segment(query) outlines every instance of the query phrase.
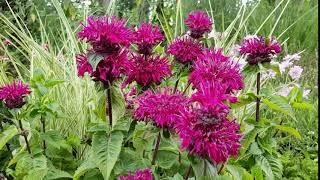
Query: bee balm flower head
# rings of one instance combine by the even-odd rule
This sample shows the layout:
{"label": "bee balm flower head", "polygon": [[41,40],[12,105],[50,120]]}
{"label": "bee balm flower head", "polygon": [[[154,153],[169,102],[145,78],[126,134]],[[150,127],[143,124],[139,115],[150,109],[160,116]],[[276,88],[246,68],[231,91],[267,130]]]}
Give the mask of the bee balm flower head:
{"label": "bee balm flower head", "polygon": [[120,180],[153,180],[152,173],[150,169],[145,169],[141,170],[137,170],[134,174],[132,173],[131,173],[127,176],[121,176],[117,179]]}
{"label": "bee balm flower head", "polygon": [[210,32],[211,31],[213,22],[212,21],[210,17],[203,11],[196,11],[190,13],[185,21],[186,25],[187,25],[191,32],[190,36],[193,38],[197,39],[202,37],[204,33]]}
{"label": "bee balm flower head", "polygon": [[19,81],[14,81],[11,83],[0,87],[0,101],[3,101],[4,103],[9,109],[20,108],[26,103],[24,98],[25,98],[26,95],[31,93],[27,84],[23,84],[22,81],[18,80]]}

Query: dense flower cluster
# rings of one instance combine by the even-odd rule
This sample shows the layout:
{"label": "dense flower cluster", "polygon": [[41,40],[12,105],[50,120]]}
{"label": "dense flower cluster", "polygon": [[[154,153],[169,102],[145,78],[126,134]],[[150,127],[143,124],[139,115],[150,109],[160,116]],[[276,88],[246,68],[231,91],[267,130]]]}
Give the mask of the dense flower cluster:
{"label": "dense flower cluster", "polygon": [[177,91],[174,95],[170,89],[165,89],[163,92],[159,91],[154,93],[149,90],[145,92],[139,96],[136,103],[138,107],[135,108],[134,116],[137,120],[141,121],[143,120],[148,121],[153,120],[157,126],[162,127],[167,127],[172,128],[178,120],[180,115],[185,109],[188,103],[188,99],[184,96],[183,96]]}
{"label": "dense flower cluster", "polygon": [[120,20],[114,16],[110,17],[109,16],[101,17],[94,17],[90,16],[92,17],[88,17],[86,26],[83,23],[83,29],[78,34],[79,38],[85,40],[90,43],[93,49],[96,53],[100,53],[102,54],[107,53],[107,54],[116,52],[123,46],[127,46],[131,43],[133,36],[133,32],[125,26],[125,20]]}
{"label": "dense flower cluster", "polygon": [[5,86],[0,87],[0,101],[3,101],[7,108],[13,109],[14,108],[20,108],[25,104],[25,100],[24,99],[26,95],[31,93],[27,84],[21,83],[23,82],[19,80],[17,81],[13,81],[12,83],[4,85]]}
{"label": "dense flower cluster", "polygon": [[168,47],[168,53],[175,56],[175,59],[179,62],[184,64],[187,63],[191,62],[196,61],[198,56],[202,53],[202,46],[200,43],[193,39],[189,37],[179,37],[173,41]]}
{"label": "dense flower cluster", "polygon": [[152,173],[150,169],[144,169],[142,170],[138,170],[133,174],[131,173],[127,176],[122,176],[118,177],[118,180],[153,180]]}
{"label": "dense flower cluster", "polygon": [[240,49],[240,54],[247,55],[247,62],[252,65],[265,62],[270,62],[273,55],[275,55],[281,52],[281,47],[279,43],[277,42],[275,38],[267,38],[260,36],[261,37],[255,36],[251,36],[246,38],[245,38],[242,43]]}
{"label": "dense flower cluster", "polygon": [[196,39],[200,38],[204,35],[203,34],[211,31],[213,22],[212,21],[210,17],[203,11],[196,11],[190,13],[185,21],[186,24],[190,30],[191,31],[190,36]]}
{"label": "dense flower cluster", "polygon": [[90,74],[92,76],[93,80],[102,82],[103,84],[108,85],[108,83],[113,81],[114,79],[119,78],[122,74],[126,74],[126,70],[130,65],[129,66],[130,63],[128,59],[128,54],[127,50],[123,49],[116,53],[110,54],[104,57],[103,58],[97,65],[95,70],[94,71],[91,65],[88,61],[88,58],[83,54],[77,55],[77,60],[78,76],[83,76],[86,72]]}
{"label": "dense flower cluster", "polygon": [[160,31],[159,27],[157,26],[153,26],[152,24],[148,23],[142,23],[138,29],[134,32],[133,42],[138,45],[138,52],[142,54],[151,54],[153,46],[163,41],[164,37]]}
{"label": "dense flower cluster", "polygon": [[134,55],[133,55],[130,63],[128,64],[127,69],[127,73],[128,79],[126,80],[126,84],[128,84],[134,81],[135,81],[140,85],[144,87],[149,85],[153,83],[159,84],[164,77],[166,77],[171,76],[171,72],[170,65],[168,62],[167,58],[163,57],[159,55],[152,55],[148,56],[144,55],[136,54]]}
{"label": "dense flower cluster", "polygon": [[244,85],[242,79],[238,65],[233,62],[230,58],[223,55],[221,50],[214,50],[216,49],[210,50],[208,49],[203,52],[203,54],[199,56],[197,61],[193,65],[194,71],[189,75],[189,80],[197,89],[202,82],[209,81],[213,81],[222,85],[226,88],[226,93],[229,93],[234,90],[238,90],[242,89]]}

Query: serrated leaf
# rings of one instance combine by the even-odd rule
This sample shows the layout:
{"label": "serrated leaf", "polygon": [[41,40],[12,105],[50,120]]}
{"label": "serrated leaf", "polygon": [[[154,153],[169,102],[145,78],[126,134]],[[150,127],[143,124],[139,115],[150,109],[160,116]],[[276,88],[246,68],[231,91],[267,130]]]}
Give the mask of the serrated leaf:
{"label": "serrated leaf", "polygon": [[47,161],[46,157],[42,155],[37,157],[31,157],[28,153],[27,155],[18,160],[16,167],[16,171],[15,173],[17,177],[22,178],[25,180],[32,180],[39,179],[43,179],[47,173],[48,170],[47,165]]}
{"label": "serrated leaf", "polygon": [[112,170],[116,162],[121,151],[121,148],[123,140],[123,134],[119,131],[113,131],[108,137],[107,134],[103,133],[96,133],[93,137],[92,141],[92,145],[94,160],[105,179],[109,179]]}
{"label": "serrated leaf", "polygon": [[261,168],[259,167],[261,166],[256,165],[251,168],[251,173],[255,178],[255,180],[263,180],[263,172]]}
{"label": "serrated leaf", "polygon": [[304,102],[305,103],[292,103],[291,106],[296,109],[301,109],[314,110],[313,104],[308,103]]}
{"label": "serrated leaf", "polygon": [[14,125],[11,125],[7,127],[0,133],[0,150],[4,147],[7,142],[11,140],[14,136],[18,134],[18,130],[17,129]]}
{"label": "serrated leaf", "polygon": [[166,169],[170,169],[177,159],[178,158],[178,154],[171,151],[165,150],[158,150],[156,158],[156,164],[160,166],[161,168]]}
{"label": "serrated leaf", "polygon": [[262,150],[260,149],[257,143],[258,142],[255,142],[251,144],[250,147],[249,152],[254,155],[259,155],[263,154]]}
{"label": "serrated leaf", "polygon": [[278,96],[270,96],[269,99],[263,98],[261,98],[262,102],[272,109],[283,113],[284,114],[289,116],[296,121],[296,119],[294,115],[294,113],[289,103],[284,97]]}
{"label": "serrated leaf", "polygon": [[244,180],[242,179],[249,180],[253,180],[254,178],[251,174],[246,171],[247,170],[239,166],[231,165],[226,165],[226,167],[227,171],[231,174],[234,180]]}
{"label": "serrated leaf", "polygon": [[274,179],[274,176],[271,166],[266,158],[262,155],[257,155],[259,156],[255,156],[255,160],[257,164],[263,171],[264,172],[267,179],[272,180]]}
{"label": "serrated leaf", "polygon": [[131,116],[126,115],[122,117],[123,118],[118,119],[116,123],[113,127],[113,130],[117,130],[127,132],[129,130],[131,122],[132,122],[132,120]]}
{"label": "serrated leaf", "polygon": [[54,130],[50,130],[48,131],[47,132],[43,134],[42,132],[41,136],[42,140],[45,140],[47,144],[52,146],[58,149],[62,148],[69,149],[72,147],[70,146],[66,143],[66,141],[63,137],[58,131]]}
{"label": "serrated leaf", "polygon": [[301,136],[299,132],[295,129],[291,127],[282,125],[275,125],[275,129],[276,128],[282,131],[290,134],[296,137],[296,138],[301,139]]}
{"label": "serrated leaf", "polygon": [[50,168],[49,169],[47,174],[44,179],[45,180],[62,179],[60,178],[67,179],[65,178],[69,179],[72,179],[72,176],[67,172],[60,170],[56,168],[52,165],[48,167]]}
{"label": "serrated leaf", "polygon": [[73,179],[76,180],[77,180],[87,172],[90,170],[97,168],[97,166],[94,161],[93,163],[92,151],[89,152],[89,157],[78,167],[73,176]]}

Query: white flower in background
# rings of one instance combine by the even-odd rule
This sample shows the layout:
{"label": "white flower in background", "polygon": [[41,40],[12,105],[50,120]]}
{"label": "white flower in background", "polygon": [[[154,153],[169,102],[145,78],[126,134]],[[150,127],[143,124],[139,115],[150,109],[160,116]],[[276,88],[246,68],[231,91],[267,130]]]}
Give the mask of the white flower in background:
{"label": "white flower in background", "polygon": [[297,80],[299,79],[303,71],[303,70],[304,69],[299,66],[293,66],[291,69],[290,67],[289,74],[290,75],[292,79]]}
{"label": "white flower in background", "polygon": [[300,54],[298,53],[297,53],[290,55],[291,54],[286,55],[283,59],[283,61],[291,61],[291,60],[295,61],[299,61],[301,58]]}
{"label": "white flower in background", "polygon": [[239,56],[240,55],[239,51],[240,53],[240,47],[242,47],[238,44],[234,44],[230,49],[230,54],[229,52],[230,56]]}
{"label": "white flower in background", "polygon": [[286,69],[292,65],[293,63],[289,60],[285,60],[287,61],[283,61],[279,64],[279,68],[282,75],[286,70]]}
{"label": "white flower in background", "polygon": [[235,56],[231,56],[231,60],[238,65],[240,70],[242,71],[245,65],[247,64],[245,59],[244,58],[240,58]]}
{"label": "white flower in background", "polygon": [[86,0],[81,3],[86,7],[89,7],[91,5],[91,1],[90,0]]}
{"label": "white flower in background", "polygon": [[303,98],[308,99],[309,95],[311,91],[310,89],[305,89],[307,90],[304,90],[303,94]]}
{"label": "white flower in background", "polygon": [[268,70],[262,74],[262,79],[269,79],[270,78],[275,79],[276,75],[276,72],[270,69]]}
{"label": "white flower in background", "polygon": [[294,87],[284,87],[278,91],[277,94],[281,96],[287,97],[292,89]]}
{"label": "white flower in background", "polygon": [[244,37],[245,40],[254,38],[258,38],[258,36],[256,35],[248,35]]}

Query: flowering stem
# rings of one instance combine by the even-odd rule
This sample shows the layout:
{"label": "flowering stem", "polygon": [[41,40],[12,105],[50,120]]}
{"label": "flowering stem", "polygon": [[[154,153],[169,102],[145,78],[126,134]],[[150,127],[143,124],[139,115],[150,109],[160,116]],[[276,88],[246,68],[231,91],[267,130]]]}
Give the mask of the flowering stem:
{"label": "flowering stem", "polygon": [[[8,151],[11,151],[10,148],[9,144],[7,143],[5,144]],[[3,131],[4,129],[2,125],[2,122],[0,122],[0,130]]]}
{"label": "flowering stem", "polygon": [[[256,120],[258,123],[260,115],[259,111],[260,107],[260,99],[261,98],[257,97],[256,102]],[[260,88],[260,75],[261,77],[260,71],[257,75],[256,83],[257,93],[256,92],[257,96],[259,96]]]}
{"label": "flowering stem", "polygon": [[159,131],[157,138],[155,149],[153,153],[152,160],[152,165],[156,164],[155,163],[155,159],[156,159],[157,152],[159,148],[161,137],[161,132]]}
{"label": "flowering stem", "polygon": [[[40,118],[40,120],[42,124],[42,130],[44,134],[46,133],[45,126],[46,126],[45,121],[45,120],[42,115]],[[46,143],[44,139],[43,141],[43,146],[44,154],[46,154]]]}
{"label": "flowering stem", "polygon": [[175,83],[174,90],[173,89],[173,94],[176,92],[180,79],[179,77]]}
{"label": "flowering stem", "polygon": [[21,120],[18,120],[19,124],[19,127],[22,132],[21,134],[24,138],[27,148],[28,153],[31,154],[31,150],[27,137],[27,135],[23,127]]}
{"label": "flowering stem", "polygon": [[188,180],[188,178],[190,174],[192,169],[192,165],[190,164],[189,166],[185,177],[184,180]]}
{"label": "flowering stem", "polygon": [[112,126],[112,107],[111,92],[111,84],[109,81],[108,85],[109,84],[107,88],[107,100],[108,108],[109,124],[111,128]]}

